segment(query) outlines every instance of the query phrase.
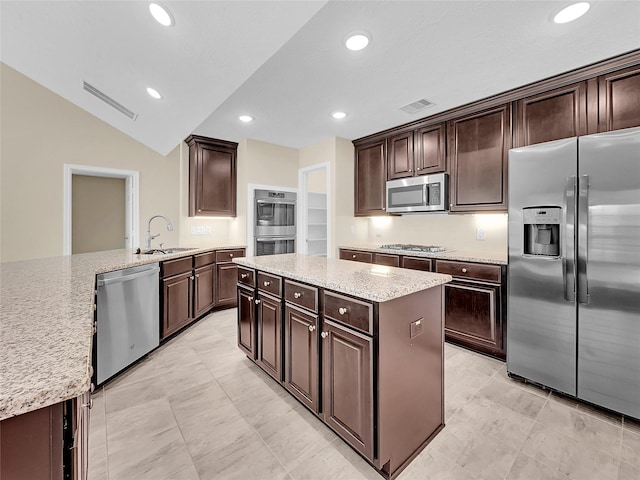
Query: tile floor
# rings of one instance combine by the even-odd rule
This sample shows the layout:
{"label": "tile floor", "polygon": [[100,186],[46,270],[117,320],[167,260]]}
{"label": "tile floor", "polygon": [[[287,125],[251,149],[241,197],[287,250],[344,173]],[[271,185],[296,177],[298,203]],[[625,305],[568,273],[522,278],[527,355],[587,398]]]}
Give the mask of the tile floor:
{"label": "tile floor", "polygon": [[[150,356],[95,393],[90,425],[89,480],[134,480],[277,479],[296,480],[347,479],[382,479],[378,474],[351,449],[236,348],[235,308],[208,316],[154,352]],[[507,378],[505,364],[446,343],[445,348],[445,428],[400,476],[399,480],[427,479],[620,480],[640,479],[640,423],[627,420]]]}

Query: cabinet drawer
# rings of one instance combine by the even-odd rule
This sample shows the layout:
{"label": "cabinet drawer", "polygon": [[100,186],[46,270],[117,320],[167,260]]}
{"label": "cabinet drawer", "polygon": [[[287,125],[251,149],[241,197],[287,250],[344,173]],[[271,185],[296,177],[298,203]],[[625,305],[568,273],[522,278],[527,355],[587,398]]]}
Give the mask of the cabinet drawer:
{"label": "cabinet drawer", "polygon": [[314,287],[287,280],[285,280],[285,301],[312,311],[316,313],[318,312],[318,289]]}
{"label": "cabinet drawer", "polygon": [[499,283],[501,280],[501,267],[497,265],[493,265],[472,263],[452,261],[446,261],[438,260],[436,263],[436,272],[463,278],[467,278],[493,282]]}
{"label": "cabinet drawer", "polygon": [[432,260],[427,258],[411,257],[402,257],[402,268],[406,268],[431,272],[432,270]]}
{"label": "cabinet drawer", "polygon": [[163,278],[187,272],[191,270],[192,266],[193,259],[192,255],[187,257],[185,257],[173,260],[166,261],[161,263],[161,277]]}
{"label": "cabinet drawer", "polygon": [[228,250],[219,250],[215,252],[216,256],[215,260],[217,263],[226,262],[230,262],[233,258],[244,257],[245,255],[245,249],[230,249]]}
{"label": "cabinet drawer", "polygon": [[237,282],[246,285],[252,288],[256,287],[255,286],[255,270],[244,267],[240,266],[239,265],[237,273]]}
{"label": "cabinet drawer", "polygon": [[216,258],[215,252],[208,252],[202,254],[194,255],[194,268],[197,268],[214,263]]}
{"label": "cabinet drawer", "polygon": [[396,267],[400,267],[400,257],[397,255],[375,253],[373,263],[381,265]]}
{"label": "cabinet drawer", "polygon": [[360,251],[340,249],[340,259],[349,260],[367,263],[372,263],[373,259],[373,254],[369,252],[364,252]]}
{"label": "cabinet drawer", "polygon": [[276,276],[261,272],[258,272],[257,277],[257,285],[258,289],[272,294],[278,297],[281,297],[282,287],[282,281],[281,277]]}
{"label": "cabinet drawer", "polygon": [[373,305],[368,303],[340,295],[336,293],[324,291],[324,314],[325,318],[331,319],[350,326],[356,329],[371,335],[373,334]]}

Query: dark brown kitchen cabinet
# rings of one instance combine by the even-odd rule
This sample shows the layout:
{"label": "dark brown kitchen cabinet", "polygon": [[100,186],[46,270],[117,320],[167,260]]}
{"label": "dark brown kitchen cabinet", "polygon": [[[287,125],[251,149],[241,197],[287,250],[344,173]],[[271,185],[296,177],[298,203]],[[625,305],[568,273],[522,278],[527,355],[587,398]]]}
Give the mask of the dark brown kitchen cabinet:
{"label": "dark brown kitchen cabinet", "polygon": [[451,283],[445,284],[444,302],[445,308],[445,338],[449,341],[504,359],[506,355],[506,329],[505,300],[502,292],[506,292],[506,267],[494,265],[465,262],[436,260],[436,272],[452,275],[454,279]]}
{"label": "dark brown kitchen cabinet", "polygon": [[256,361],[261,368],[278,381],[282,381],[282,299],[259,292],[256,299],[257,309],[257,326],[258,330],[257,339],[257,357]]}
{"label": "dark brown kitchen cabinet", "polygon": [[451,165],[450,198],[450,208],[451,212],[504,211],[507,207],[507,173],[508,151],[511,147],[511,108],[508,104],[475,113],[450,121],[448,126],[449,134],[448,148]]}
{"label": "dark brown kitchen cabinet", "polygon": [[216,277],[216,293],[215,306],[219,307],[223,306],[230,307],[236,306],[236,294],[235,289],[238,272],[238,268],[236,264],[232,262],[233,258],[245,257],[245,249],[226,249],[224,250],[217,250],[215,254],[217,274]]}
{"label": "dark brown kitchen cabinet", "polygon": [[[193,317],[196,319],[211,309],[214,305],[214,294],[216,266],[212,264],[200,268],[194,269],[193,273],[194,279],[194,292]],[[235,297],[235,288],[234,290],[234,299]]]}
{"label": "dark brown kitchen cabinet", "polygon": [[192,272],[190,268],[186,273],[181,274],[162,279],[162,326],[160,336],[162,340],[166,338],[186,325],[193,320],[192,293]]}
{"label": "dark brown kitchen cabinet", "polygon": [[252,288],[246,288],[239,284],[237,291],[237,317],[238,321],[237,328],[237,346],[250,358],[255,360],[257,352],[256,344],[257,340],[256,336],[255,307],[255,290]]}
{"label": "dark brown kitchen cabinet", "polygon": [[339,258],[343,260],[348,260],[367,263],[373,263],[373,255],[371,252],[367,252],[345,249],[339,249]]}
{"label": "dark brown kitchen cabinet", "polygon": [[355,216],[363,216],[386,215],[386,184],[387,172],[386,149],[386,140],[383,139],[372,143],[355,144],[355,184],[354,186]]}
{"label": "dark brown kitchen cabinet", "polygon": [[374,456],[373,401],[373,341],[370,337],[325,319],[322,328],[322,352],[323,362],[322,379],[323,401],[323,420],[346,441],[366,458],[372,461]]}
{"label": "dark brown kitchen cabinet", "polygon": [[438,173],[446,171],[446,146],[445,123],[441,123],[424,127],[417,130],[414,134],[414,162],[416,175],[422,175]]}
{"label": "dark brown kitchen cabinet", "polygon": [[376,253],[373,256],[373,263],[375,264],[388,266],[399,267],[400,265],[400,256],[396,255]]}
{"label": "dark brown kitchen cabinet", "polygon": [[603,132],[633,127],[640,126],[640,65],[603,75],[598,78],[598,132]]}
{"label": "dark brown kitchen cabinet", "polygon": [[199,136],[191,135],[185,141],[189,148],[189,216],[236,216],[236,165],[237,143]]}
{"label": "dark brown kitchen cabinet", "polygon": [[519,147],[587,134],[587,82],[585,81],[524,98],[515,102],[514,123],[514,146]]}
{"label": "dark brown kitchen cabinet", "polygon": [[294,306],[287,303],[285,307],[284,336],[285,347],[284,364],[284,385],[289,392],[316,414],[319,412],[319,380],[318,329],[319,322],[318,315]]}
{"label": "dark brown kitchen cabinet", "polygon": [[414,139],[413,132],[406,132],[401,134],[390,137],[387,141],[388,155],[387,163],[388,167],[387,180],[414,176]]}
{"label": "dark brown kitchen cabinet", "polygon": [[404,268],[419,270],[428,272],[433,271],[432,260],[427,258],[415,257],[403,256],[401,262],[401,267]]}

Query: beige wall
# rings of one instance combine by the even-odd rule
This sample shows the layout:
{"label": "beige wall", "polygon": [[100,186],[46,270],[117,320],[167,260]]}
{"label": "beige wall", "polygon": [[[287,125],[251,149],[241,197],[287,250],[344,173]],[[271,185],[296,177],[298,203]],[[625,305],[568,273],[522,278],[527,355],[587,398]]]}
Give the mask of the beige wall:
{"label": "beige wall", "polygon": [[[4,64],[0,64],[0,180],[1,184],[0,237],[1,261],[9,261],[61,255],[63,251],[63,164],[75,164],[140,171],[140,244],[144,243],[147,219],[154,214],[164,214],[176,223],[179,216],[179,186],[180,160],[178,147],[165,157],[150,149]],[[178,231],[169,232],[165,229],[154,243],[161,241],[168,245],[178,243]]]}
{"label": "beige wall", "polygon": [[85,253],[125,248],[126,199],[126,179],[80,175],[72,175],[72,254]]}

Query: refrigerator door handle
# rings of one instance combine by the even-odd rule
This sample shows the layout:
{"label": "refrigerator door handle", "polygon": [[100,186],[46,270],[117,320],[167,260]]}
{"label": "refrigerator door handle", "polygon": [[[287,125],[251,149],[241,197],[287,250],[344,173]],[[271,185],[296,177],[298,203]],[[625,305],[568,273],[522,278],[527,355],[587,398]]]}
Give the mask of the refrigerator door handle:
{"label": "refrigerator door handle", "polygon": [[588,257],[588,218],[589,196],[589,175],[581,175],[579,178],[578,218],[577,258],[578,302],[582,304],[589,304],[589,299],[587,269]]}
{"label": "refrigerator door handle", "polygon": [[563,253],[562,258],[562,264],[564,291],[564,297],[567,302],[575,302],[576,281],[575,278],[575,245],[574,238],[576,198],[576,176],[568,176],[564,196],[564,207],[565,211],[564,228],[564,234],[562,244]]}

